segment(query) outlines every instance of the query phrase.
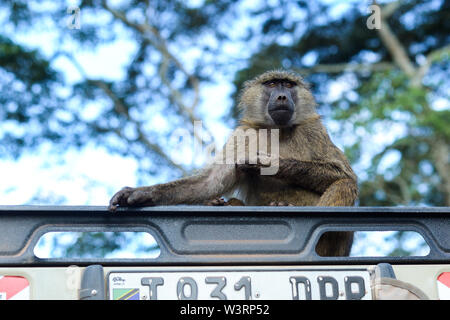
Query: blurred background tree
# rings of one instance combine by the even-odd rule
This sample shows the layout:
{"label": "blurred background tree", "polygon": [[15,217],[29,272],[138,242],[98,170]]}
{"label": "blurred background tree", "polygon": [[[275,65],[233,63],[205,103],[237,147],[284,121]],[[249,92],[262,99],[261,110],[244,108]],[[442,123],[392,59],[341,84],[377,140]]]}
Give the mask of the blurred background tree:
{"label": "blurred background tree", "polygon": [[[300,0],[222,1],[116,1],[96,0],[72,2],[26,1],[1,2],[0,62],[0,157],[18,159],[31,152],[40,152],[41,157],[60,156],[69,150],[81,150],[86,147],[107,148],[107,152],[138,160],[136,184],[150,184],[167,181],[187,174],[201,164],[202,157],[186,150],[174,154],[177,143],[170,138],[176,128],[184,128],[193,134],[193,121],[202,120],[204,130],[192,139],[224,139],[224,127],[231,127],[239,118],[235,102],[244,81],[268,69],[287,68],[299,72],[310,82],[319,104],[319,110],[336,144],[346,152],[359,178],[360,192],[359,205],[408,205],[450,206],[450,101],[449,97],[450,23],[450,0],[356,1],[304,1]],[[36,195],[26,203],[66,203],[63,190],[55,196],[36,189]],[[373,14],[368,7],[374,3],[381,8],[380,29],[369,28],[367,20]],[[123,186],[93,181],[87,176],[86,189],[97,183],[104,184],[108,195]],[[92,58],[105,51],[110,58],[100,61]],[[193,158],[190,162],[179,162],[180,157]],[[112,167],[111,176],[124,168]],[[78,13],[69,9],[73,6],[80,9]],[[2,192],[12,191],[5,186]]]}

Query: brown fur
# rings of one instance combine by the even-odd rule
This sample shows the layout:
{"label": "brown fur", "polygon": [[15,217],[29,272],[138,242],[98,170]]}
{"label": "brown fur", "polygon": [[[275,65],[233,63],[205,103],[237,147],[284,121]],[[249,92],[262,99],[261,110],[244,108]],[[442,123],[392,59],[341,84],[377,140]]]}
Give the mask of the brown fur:
{"label": "brown fur", "polygon": [[[278,172],[274,175],[261,175],[259,171],[263,165],[259,160],[256,164],[245,163],[229,164],[214,164],[206,168],[198,175],[155,186],[122,189],[111,199],[110,210],[114,210],[118,206],[143,205],[198,204],[229,205],[277,205],[286,203],[298,206],[353,206],[358,194],[357,179],[344,154],[331,141],[315,109],[316,103],[308,86],[301,77],[292,72],[276,70],[267,72],[246,83],[240,97],[239,106],[243,113],[240,125],[235,131],[251,129],[257,131],[265,128],[270,135],[272,129],[279,129],[279,163]],[[295,104],[295,109],[287,125],[280,127],[274,124],[268,111],[267,103],[268,95],[263,83],[275,79],[285,79],[296,83],[292,99]],[[352,237],[351,232],[337,232],[321,237],[316,250],[321,255],[348,255]],[[228,202],[215,199],[225,195],[233,198]],[[237,142],[233,138],[227,143],[232,143],[235,151]],[[247,149],[250,142],[246,140]]]}

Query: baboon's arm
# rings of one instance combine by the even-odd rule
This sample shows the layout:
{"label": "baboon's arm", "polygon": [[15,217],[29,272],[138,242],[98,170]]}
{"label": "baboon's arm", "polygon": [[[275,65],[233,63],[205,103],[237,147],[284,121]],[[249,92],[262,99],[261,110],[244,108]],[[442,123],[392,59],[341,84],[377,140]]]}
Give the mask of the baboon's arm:
{"label": "baboon's arm", "polygon": [[309,190],[314,191],[322,195],[317,206],[353,206],[358,195],[358,191],[356,177],[349,165],[343,162],[338,162],[304,161],[293,159],[280,159],[279,169],[276,177]]}
{"label": "baboon's arm", "polygon": [[[286,159],[280,158],[278,169],[274,177],[280,179],[289,184],[298,186],[304,189],[314,191],[322,196],[316,206],[353,206],[358,195],[357,180],[350,166],[345,160],[327,161],[307,161],[294,159],[290,158]],[[261,164],[247,164],[237,165],[238,170],[254,174],[260,174]]]}
{"label": "baboon's arm", "polygon": [[227,165],[214,165],[207,168],[197,175],[176,180],[168,183],[151,186],[132,188],[126,187],[115,194],[110,201],[109,210],[114,211],[119,206],[144,206],[165,205],[188,204],[198,204],[210,199],[220,196],[232,189],[236,182],[236,171],[234,165]]}

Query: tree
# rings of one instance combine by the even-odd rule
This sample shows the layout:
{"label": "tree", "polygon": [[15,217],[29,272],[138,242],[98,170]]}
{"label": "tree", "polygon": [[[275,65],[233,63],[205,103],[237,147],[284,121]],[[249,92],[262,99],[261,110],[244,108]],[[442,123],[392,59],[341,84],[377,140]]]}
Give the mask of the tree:
{"label": "tree", "polygon": [[[200,103],[200,82],[210,80],[214,72],[218,47],[203,39],[210,37],[218,42],[225,38],[224,32],[213,27],[233,8],[233,1],[207,1],[200,7],[191,6],[182,1],[129,1],[115,7],[104,1],[83,1],[76,11],[67,11],[66,3],[39,2],[39,7],[34,1],[13,1],[2,3],[0,7],[10,18],[4,23],[15,32],[31,31],[47,23],[55,40],[45,58],[38,50],[32,50],[10,39],[14,33],[5,34],[0,38],[1,76],[0,83],[1,89],[0,100],[6,108],[0,111],[0,121],[12,125],[3,129],[0,138],[0,156],[18,156],[25,150],[36,148],[48,140],[56,147],[83,146],[90,142],[108,147],[111,152],[134,156],[139,159],[143,181],[150,175],[161,174],[166,179],[186,174],[192,167],[180,165],[170,157],[167,138],[175,126],[181,126],[193,132],[193,122],[202,118],[197,109]],[[125,67],[125,76],[117,80],[92,76],[73,51],[84,49],[94,50],[103,45],[125,39],[134,43],[135,47]],[[65,78],[61,70],[56,70],[53,65],[63,60],[78,72],[76,81]],[[160,114],[165,122],[156,128],[149,120],[156,114]],[[96,116],[86,116],[86,111],[92,103],[96,103]],[[80,28],[73,28],[74,14],[80,14]],[[183,55],[184,51],[196,56],[187,63]]]}

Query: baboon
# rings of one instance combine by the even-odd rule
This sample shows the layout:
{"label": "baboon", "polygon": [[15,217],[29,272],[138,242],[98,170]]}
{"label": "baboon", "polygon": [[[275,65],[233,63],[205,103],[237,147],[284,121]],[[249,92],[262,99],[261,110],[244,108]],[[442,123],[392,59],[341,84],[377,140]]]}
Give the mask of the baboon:
{"label": "baboon", "polygon": [[[353,206],[358,194],[357,178],[344,154],[332,142],[316,111],[316,104],[309,87],[302,77],[291,71],[276,70],[266,72],[250,81],[245,82],[241,92],[238,106],[242,112],[240,123],[225,146],[231,146],[230,150],[236,151],[230,158],[226,148],[217,156],[215,161],[195,175],[163,184],[135,188],[125,187],[114,195],[110,202],[109,208],[112,212],[119,206],[147,206],[184,204],[281,206],[285,205],[302,206]],[[316,248],[318,254],[324,256],[348,256],[353,237],[352,232],[331,232],[321,238]],[[247,133],[244,140],[244,156],[237,151],[239,142],[235,139],[239,132],[247,132],[251,130],[256,133],[253,141]],[[269,169],[268,159],[277,166],[270,174],[263,174],[263,169]],[[273,137],[276,132],[277,141],[266,142],[268,149],[261,147],[261,142],[267,141],[267,137]],[[252,148],[256,151],[253,159],[250,154]],[[274,157],[275,142],[278,149]],[[223,200],[224,196],[231,200]]]}

